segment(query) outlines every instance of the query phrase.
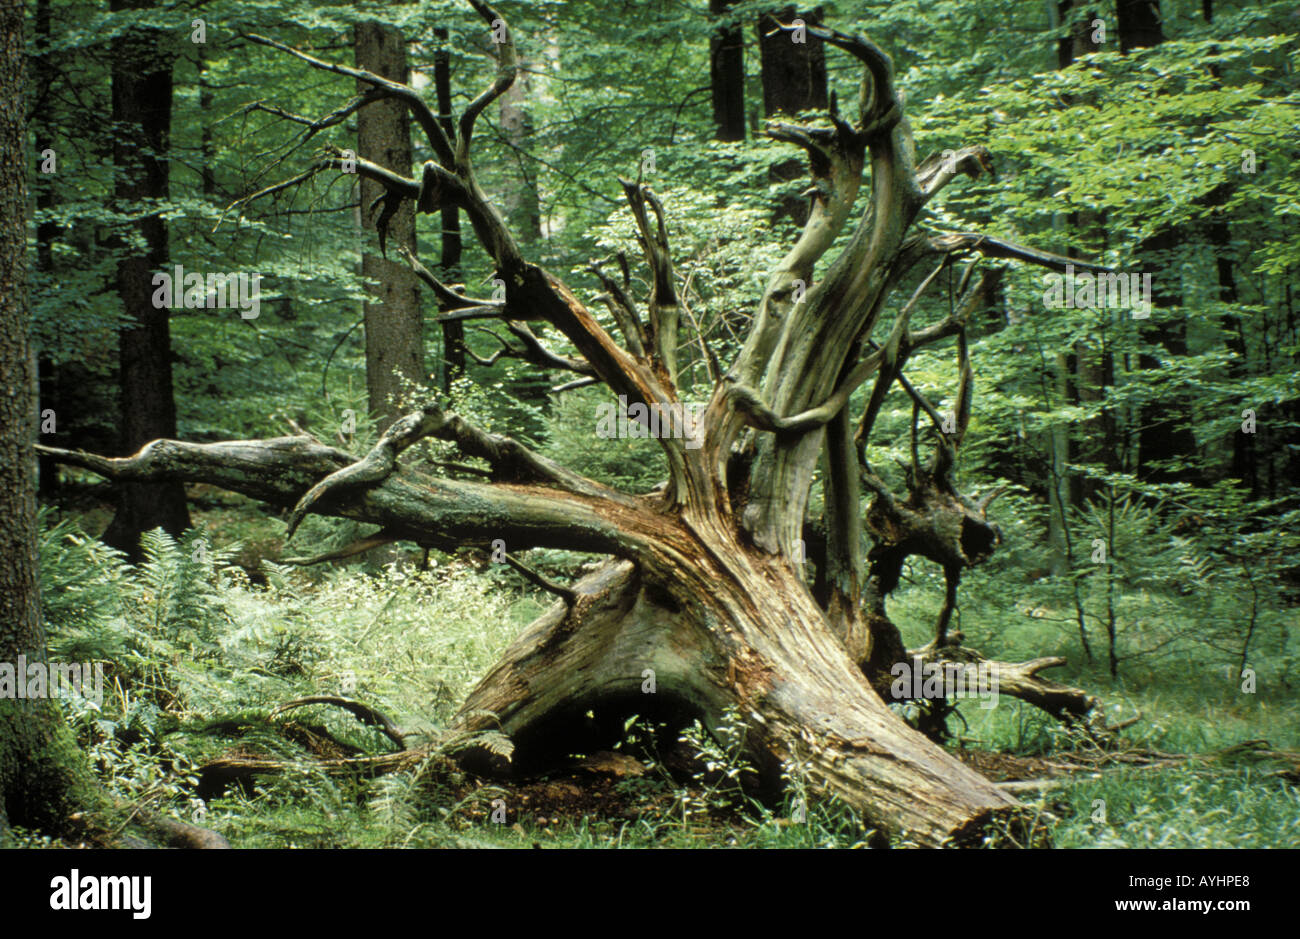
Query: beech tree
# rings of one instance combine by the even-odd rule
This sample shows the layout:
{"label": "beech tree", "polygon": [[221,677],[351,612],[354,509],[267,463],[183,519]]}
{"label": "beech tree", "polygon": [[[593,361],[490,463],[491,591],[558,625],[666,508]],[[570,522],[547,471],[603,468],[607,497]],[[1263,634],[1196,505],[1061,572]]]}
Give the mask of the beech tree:
{"label": "beech tree", "polygon": [[[941,722],[911,727],[886,702],[918,697],[916,687],[897,695],[897,665],[983,666],[1003,693],[1024,699],[1096,735],[1108,734],[1093,696],[1039,677],[1063,658],[989,663],[949,627],[962,572],[991,556],[1002,536],[987,512],[997,490],[971,495],[960,490],[955,464],[970,418],[976,387],[964,327],[987,308],[1000,271],[985,258],[1079,271],[1099,268],[976,232],[913,227],[927,202],[957,178],[991,172],[992,154],[980,142],[918,160],[889,56],[865,36],[807,24],[807,36],[850,54],[862,67],[860,99],[851,114],[841,114],[833,97],[825,121],[807,125],[773,122],[766,133],[805,152],[813,183],[807,224],[768,278],[743,346],[730,363],[709,356],[712,391],[697,415],[684,409],[678,358],[691,327],[668,236],[669,207],[641,180],[622,180],[648,269],[649,296],[638,297],[627,264],[614,274],[592,265],[616,329],[607,329],[570,286],[532,259],[476,177],[473,146],[476,122],[516,81],[518,57],[508,25],[492,6],[469,0],[498,45],[495,77],[448,129],[416,90],[390,77],[331,63],[257,34],[246,37],[313,68],[355,78],[369,89],[344,109],[397,101],[409,110],[435,157],[409,176],[362,158],[355,171],[383,189],[382,227],[403,206],[436,220],[450,207],[463,213],[493,264],[504,294],[480,299],[453,289],[406,253],[446,320],[495,322],[509,333],[501,354],[596,380],[638,412],[680,415],[681,423],[656,436],[669,468],[666,481],[647,494],[618,491],[544,457],[506,435],[485,431],[436,400],[396,421],[362,459],[307,435],[201,444],[162,439],[123,459],[42,447],[53,458],[123,482],[206,482],[287,508],[290,537],[308,511],[378,524],[384,537],[452,550],[506,546],[507,557],[536,546],[603,554],[608,560],[571,585],[529,574],[558,601],[523,632],[465,701],[456,722],[464,730],[499,728],[516,743],[509,768],[477,753],[478,766],[524,772],[614,737],[629,713],[719,726],[739,719],[751,757],[774,784],[791,772],[856,808],[875,829],[922,845],[977,843],[992,831],[1024,844],[1040,838],[1018,801],[936,744]],[[940,564],[948,590],[929,645],[909,652],[885,605],[911,555]],[[892,491],[868,459],[868,442],[889,393],[909,395],[914,415],[905,490]],[[951,342],[960,377],[951,411],[942,413],[905,376],[912,352]],[[440,474],[398,462],[402,453],[424,437],[445,441],[489,468],[472,472],[452,463]],[[929,327],[910,324],[917,301],[939,282],[953,284],[951,312]],[[343,151],[332,150],[295,181],[344,169]],[[810,498],[819,466],[824,512],[810,518]],[[547,329],[565,337],[576,355],[551,349]],[[848,406],[859,388],[867,392],[861,412]]]}

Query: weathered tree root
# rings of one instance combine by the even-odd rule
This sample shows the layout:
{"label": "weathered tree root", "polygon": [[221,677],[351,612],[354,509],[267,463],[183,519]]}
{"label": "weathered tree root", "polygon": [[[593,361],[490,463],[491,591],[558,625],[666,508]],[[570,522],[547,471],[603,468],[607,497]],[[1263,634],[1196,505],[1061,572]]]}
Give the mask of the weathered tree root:
{"label": "weathered tree root", "polygon": [[[795,775],[857,809],[878,830],[921,845],[978,842],[990,824],[1013,829],[1028,813],[1018,802],[899,720],[869,684],[860,663],[903,655],[902,643],[882,607],[903,558],[928,551],[955,572],[981,559],[998,539],[979,505],[962,499],[949,473],[968,419],[972,379],[963,332],[965,321],[987,298],[989,278],[966,290],[973,266],[963,275],[955,311],[931,327],[910,329],[910,311],[957,254],[1016,255],[1055,269],[1088,269],[1086,262],[1019,249],[975,233],[946,237],[908,231],[926,202],[958,173],[988,169],[988,155],[976,147],[915,165],[914,145],[888,55],[867,38],[811,26],[812,34],[856,57],[863,67],[859,105],[851,124],[831,109],[832,133],[784,126],[775,135],[807,149],[815,192],[803,232],[771,272],[742,349],[725,373],[713,362],[714,390],[690,437],[655,433],[668,465],[669,485],[644,497],[620,493],[430,405],[394,424],[363,460],[304,437],[198,445],[160,440],[121,460],[42,447],[40,453],[126,483],[165,479],[208,482],[291,508],[289,533],[310,510],[357,519],[427,544],[562,548],[619,558],[573,587],[570,597],[532,625],[472,694],[459,716],[463,729],[499,727],[519,743],[521,762],[564,755],[576,739],[618,731],[623,716],[656,708],[675,720],[701,719],[712,730],[739,721],[748,749],[769,779]],[[412,201],[420,213],[463,210],[506,289],[490,304],[459,296],[426,273],[444,315],[497,317],[534,351],[529,359],[562,368],[523,323],[544,322],[568,340],[583,360],[574,367],[639,408],[679,408],[684,396],[676,380],[679,312],[691,313],[678,296],[662,208],[640,181],[626,186],[652,278],[644,337],[635,311],[614,307],[628,339],[624,349],[569,287],[530,259],[478,183],[470,150],[476,119],[513,83],[519,62],[506,22],[482,0],[469,0],[481,19],[501,34],[493,84],[469,102],[451,134],[413,87],[328,62],[262,36],[247,37],[323,71],[349,76],[411,109],[434,155],[415,180],[361,158],[352,169],[385,187],[380,235],[399,202]],[[868,476],[885,516],[867,515],[867,528],[885,533],[864,572],[861,495],[847,403],[867,379],[877,376],[857,437],[860,451],[910,352],[955,335],[962,366],[954,436],[933,406],[925,408],[942,439],[928,470],[920,465],[914,431],[908,503],[898,503]],[[434,478],[396,461],[421,436],[436,436],[492,469],[479,479]],[[798,538],[823,452],[827,464],[821,598],[809,592]],[[919,265],[935,265],[882,343],[867,349],[892,290]],[[345,168],[338,149],[306,173],[240,201],[282,191],[325,171]],[[869,164],[871,192],[850,236],[846,234]],[[339,768],[381,768],[401,756],[335,762]],[[229,773],[249,770],[245,761],[224,766]]]}
{"label": "weathered tree root", "polygon": [[486,758],[474,767],[479,772],[535,771],[570,752],[602,749],[620,733],[625,718],[632,713],[680,724],[697,717],[713,732],[737,717],[745,726],[745,746],[774,796],[784,775],[799,775],[863,813],[868,824],[907,843],[932,846],[979,844],[991,829],[1006,828],[1023,843],[1043,841],[1043,832],[1027,830],[1028,814],[1018,802],[917,733],[899,724],[828,632],[805,632],[798,648],[786,648],[759,629],[732,628],[727,634],[736,647],[722,653],[718,635],[699,627],[700,618],[666,606],[629,563],[610,563],[574,585],[575,606],[555,605],[520,636],[465,701],[455,726],[466,731],[498,728],[516,742],[516,760],[511,768]]}

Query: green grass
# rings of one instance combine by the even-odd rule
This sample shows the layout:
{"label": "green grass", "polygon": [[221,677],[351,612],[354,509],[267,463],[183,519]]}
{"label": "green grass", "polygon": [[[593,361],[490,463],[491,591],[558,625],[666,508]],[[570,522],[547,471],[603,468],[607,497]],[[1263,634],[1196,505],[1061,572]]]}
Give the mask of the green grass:
{"label": "green grass", "polygon": [[1055,845],[1065,848],[1249,848],[1294,847],[1300,843],[1300,791],[1250,767],[1208,770],[1189,765],[1159,770],[1129,769],[1113,770],[1051,793],[1048,800],[1064,803],[1066,819],[1054,829]]}

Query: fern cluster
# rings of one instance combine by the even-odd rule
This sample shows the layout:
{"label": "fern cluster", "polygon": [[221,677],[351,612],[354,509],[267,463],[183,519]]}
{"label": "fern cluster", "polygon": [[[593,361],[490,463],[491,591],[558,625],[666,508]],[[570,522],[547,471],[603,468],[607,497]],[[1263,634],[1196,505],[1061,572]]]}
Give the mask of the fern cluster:
{"label": "fern cluster", "polygon": [[[466,567],[445,563],[423,572],[394,563],[377,574],[348,570],[319,573],[263,561],[264,584],[256,586],[232,560],[240,546],[215,547],[201,529],[176,539],[160,530],[144,534],[142,563],[134,566],[69,521],[42,514],[41,558],[43,606],[52,660],[97,663],[104,667],[103,701],[65,700],[65,711],[107,789],[130,801],[251,839],[275,839],[289,817],[306,826],[302,813],[352,818],[369,841],[409,836],[412,807],[398,805],[419,789],[428,802],[429,765],[371,780],[335,776],[323,770],[312,740],[354,755],[389,753],[394,743],[341,709],[315,705],[273,717],[275,706],[307,695],[340,694],[358,699],[388,715],[405,731],[407,748],[427,747],[431,756],[473,744],[507,754],[511,743],[498,733],[471,740],[447,737],[441,730],[473,682],[494,660],[512,633],[535,610],[535,601],[493,588]],[[209,760],[232,754],[276,760],[294,769],[227,791],[209,807],[198,798],[200,769]],[[340,830],[326,826],[318,843],[331,843]]]}

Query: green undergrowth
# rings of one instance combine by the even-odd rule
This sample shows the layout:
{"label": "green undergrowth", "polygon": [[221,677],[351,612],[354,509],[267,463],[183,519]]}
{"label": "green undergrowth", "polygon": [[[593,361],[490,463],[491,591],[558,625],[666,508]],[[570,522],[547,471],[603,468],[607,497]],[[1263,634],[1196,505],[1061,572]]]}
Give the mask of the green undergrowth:
{"label": "green undergrowth", "polygon": [[[103,700],[65,699],[63,713],[105,789],[129,805],[203,824],[245,847],[862,847],[880,842],[852,811],[832,801],[807,798],[796,766],[780,804],[761,806],[736,783],[745,768],[737,748],[694,729],[684,737],[704,768],[692,778],[669,775],[653,754],[635,750],[648,772],[611,783],[603,801],[577,797],[566,807],[543,809],[522,800],[523,789],[468,778],[436,747],[459,703],[521,629],[551,602],[506,569],[432,554],[421,571],[419,554],[405,553],[351,567],[297,567],[262,561],[250,582],[247,545],[271,530],[236,511],[196,512],[203,526],[177,541],[158,531],[145,536],[146,560],[134,569],[69,519],[43,513],[42,564],[44,608],[53,659],[104,664]],[[984,602],[990,591],[973,590],[961,609],[968,639],[1000,635],[999,658],[1062,654],[1070,661],[1049,676],[1088,688],[1107,702],[1112,721],[1143,714],[1123,736],[1133,747],[1206,755],[1248,740],[1266,740],[1276,749],[1300,750],[1300,711],[1284,670],[1262,666],[1250,694],[1225,657],[1193,644],[1164,657],[1128,662],[1112,680],[1101,663],[1083,664],[1068,631],[1007,601]],[[1300,833],[1298,790],[1268,761],[1241,759],[1208,759],[1159,768],[1110,768],[1077,776],[1024,800],[1042,812],[1061,847],[1164,846],[1292,846]],[[954,747],[1041,758],[1080,746],[1041,713],[1004,696],[991,710],[965,699],[950,720]],[[429,747],[427,761],[372,778],[326,774],[302,733],[286,733],[289,723],[355,755],[390,753],[393,742],[338,707],[310,706],[275,717],[271,709],[296,697],[343,693],[383,712],[407,734],[407,747]],[[281,760],[290,770],[199,800],[200,766],[231,754]],[[900,623],[930,622],[933,589],[917,570],[890,610]],[[537,552],[533,564],[556,573],[578,574],[582,556]],[[1180,612],[1193,619],[1198,607],[1189,601]],[[36,847],[43,836],[18,833]]]}

